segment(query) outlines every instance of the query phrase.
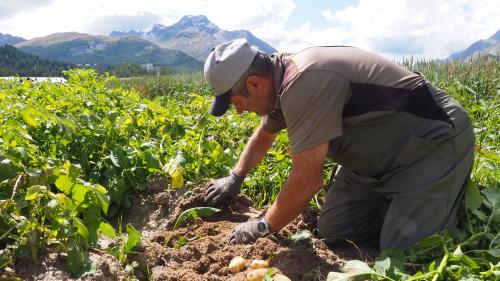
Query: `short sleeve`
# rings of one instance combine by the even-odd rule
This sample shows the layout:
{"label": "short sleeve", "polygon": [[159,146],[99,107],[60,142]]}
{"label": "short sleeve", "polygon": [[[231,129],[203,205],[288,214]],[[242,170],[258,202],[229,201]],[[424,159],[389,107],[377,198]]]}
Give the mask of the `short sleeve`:
{"label": "short sleeve", "polygon": [[315,71],[306,71],[302,73],[293,81],[282,95],[281,103],[281,107],[287,127],[290,146],[292,153],[297,153],[308,149],[320,144],[331,140],[342,135],[342,111],[344,107],[351,95],[350,88],[348,80],[334,72],[314,70]]}
{"label": "short sleeve", "polygon": [[272,134],[277,133],[283,129],[286,128],[286,124],[283,115],[282,111],[280,110],[275,109],[272,113],[263,117],[261,121],[261,127],[267,132]]}

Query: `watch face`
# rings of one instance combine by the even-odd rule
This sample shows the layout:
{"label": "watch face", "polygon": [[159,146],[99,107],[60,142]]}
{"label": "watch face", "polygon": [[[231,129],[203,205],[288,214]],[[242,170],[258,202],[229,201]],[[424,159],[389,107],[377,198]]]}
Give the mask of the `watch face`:
{"label": "watch face", "polygon": [[261,222],[258,223],[257,226],[259,232],[264,233],[267,231],[267,227],[265,223],[261,221]]}

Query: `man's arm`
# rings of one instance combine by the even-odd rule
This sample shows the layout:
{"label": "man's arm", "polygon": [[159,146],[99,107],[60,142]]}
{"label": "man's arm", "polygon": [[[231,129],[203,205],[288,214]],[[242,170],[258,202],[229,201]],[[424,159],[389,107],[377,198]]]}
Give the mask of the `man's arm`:
{"label": "man's arm", "polygon": [[252,135],[244,149],[236,166],[234,167],[229,176],[210,182],[206,190],[204,201],[210,206],[214,206],[218,204],[226,204],[231,200],[227,200],[235,197],[240,191],[241,186],[245,177],[262,159],[275,139],[276,135],[266,132],[260,125]]}
{"label": "man's arm", "polygon": [[279,193],[277,198],[265,214],[265,218],[271,227],[271,231],[276,231],[285,226],[302,212],[307,206],[310,199],[323,187],[323,173],[324,165],[328,149],[328,142],[326,142],[303,152],[292,154],[292,169],[290,174],[282,189]]}
{"label": "man's arm", "polygon": [[246,176],[252,169],[256,167],[263,158],[276,138],[276,133],[272,134],[265,131],[261,125],[253,133],[240,156],[239,160],[233,170],[237,174],[241,176]]}

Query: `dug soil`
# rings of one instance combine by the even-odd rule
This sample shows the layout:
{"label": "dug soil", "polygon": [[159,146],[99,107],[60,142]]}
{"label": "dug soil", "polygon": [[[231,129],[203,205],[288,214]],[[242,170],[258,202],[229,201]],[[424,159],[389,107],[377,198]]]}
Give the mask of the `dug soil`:
{"label": "dug soil", "polygon": [[[285,228],[273,235],[258,239],[255,244],[243,245],[235,245],[228,243],[228,238],[234,228],[240,223],[259,217],[265,211],[252,208],[252,202],[242,194],[229,206],[210,216],[182,223],[176,230],[172,231],[173,225],[182,212],[190,208],[204,206],[203,198],[204,187],[192,189],[181,189],[169,192],[153,191],[138,196],[133,205],[123,216],[123,226],[129,223],[142,232],[141,244],[134,249],[135,253],[129,255],[128,264],[135,264],[134,268],[121,265],[115,257],[104,251],[116,242],[103,238],[99,241],[100,249],[91,250],[90,257],[96,264],[96,269],[93,274],[74,279],[64,270],[65,256],[49,252],[40,258],[36,264],[19,263],[16,267],[16,274],[24,280],[120,280],[136,278],[140,280],[186,280],[190,281],[207,280],[245,280],[250,262],[255,259],[268,260],[272,272],[282,274],[293,280],[325,280],[329,271],[337,271],[340,265],[350,259],[372,260],[376,252],[353,245],[337,249],[331,249],[315,235],[317,212],[308,209]],[[241,272],[233,273],[227,268],[230,262],[235,256],[241,256],[246,260],[245,267]],[[314,234],[305,241],[294,243],[290,240],[290,236],[302,230],[309,230]],[[185,244],[178,242],[187,239]]]}

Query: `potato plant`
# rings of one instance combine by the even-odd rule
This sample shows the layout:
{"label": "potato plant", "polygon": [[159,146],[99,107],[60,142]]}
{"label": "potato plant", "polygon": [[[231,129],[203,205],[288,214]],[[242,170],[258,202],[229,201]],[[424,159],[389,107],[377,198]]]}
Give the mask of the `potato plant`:
{"label": "potato plant", "polygon": [[[89,70],[75,69],[65,73],[68,83],[34,83],[24,80],[10,81],[0,80],[0,270],[11,271],[18,260],[34,260],[47,251],[61,252],[66,256],[67,269],[77,277],[92,271],[93,266],[87,255],[89,249],[96,246],[98,235],[116,233],[107,221],[120,216],[122,210],[131,206],[131,198],[146,188],[146,183],[154,177],[165,178],[171,190],[186,185],[200,185],[209,179],[226,175],[235,163],[247,139],[259,123],[259,118],[252,114],[237,115],[232,109],[222,118],[215,118],[207,113],[214,95],[199,75],[138,78],[124,81]],[[500,273],[498,261],[500,246],[499,228],[500,136],[498,129],[500,122],[500,61],[479,60],[463,64],[452,62],[403,61],[403,66],[420,71],[430,80],[448,92],[463,105],[473,120],[476,137],[475,162],[472,179],[461,208],[459,228],[430,236],[405,253],[384,253],[374,265],[372,279],[403,280],[494,280]],[[243,192],[261,206],[273,201],[289,173],[290,161],[286,132],[282,132],[259,167],[244,181]],[[320,193],[310,204],[320,209],[324,193]],[[334,163],[328,161],[325,184],[329,178]],[[121,260],[126,260],[126,248]]]}

